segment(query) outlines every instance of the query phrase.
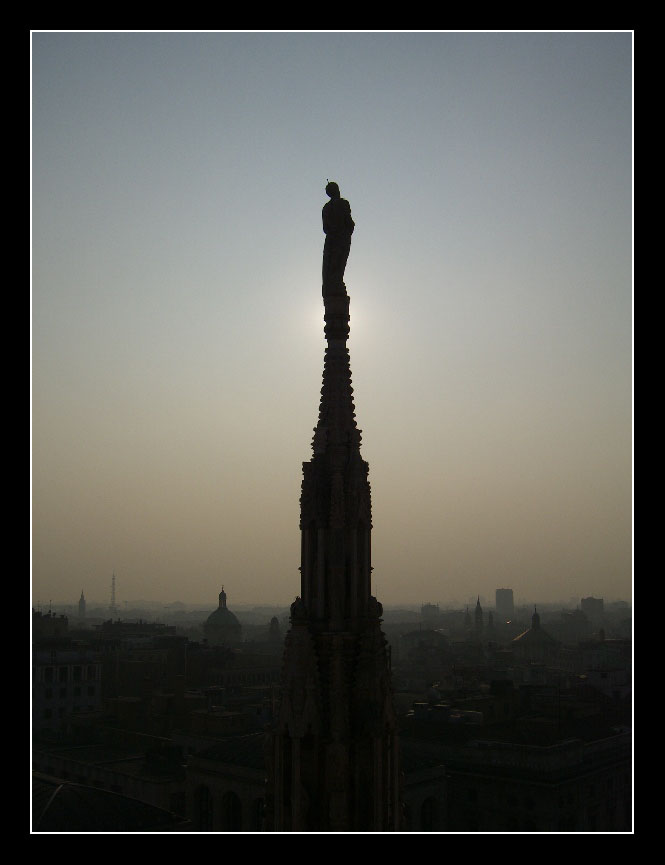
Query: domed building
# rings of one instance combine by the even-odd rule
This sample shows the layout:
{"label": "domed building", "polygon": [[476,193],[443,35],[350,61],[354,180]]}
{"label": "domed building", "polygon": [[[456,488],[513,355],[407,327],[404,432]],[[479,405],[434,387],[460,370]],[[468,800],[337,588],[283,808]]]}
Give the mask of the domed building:
{"label": "domed building", "polygon": [[242,628],[237,618],[227,607],[227,596],[223,586],[219,596],[219,606],[208,618],[204,625],[204,634],[210,645],[224,645],[228,646],[237,644],[242,641]]}

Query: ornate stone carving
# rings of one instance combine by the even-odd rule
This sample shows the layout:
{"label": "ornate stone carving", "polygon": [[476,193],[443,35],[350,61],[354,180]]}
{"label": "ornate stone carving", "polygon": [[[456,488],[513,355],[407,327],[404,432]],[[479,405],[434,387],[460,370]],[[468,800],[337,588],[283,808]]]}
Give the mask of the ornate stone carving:
{"label": "ornate stone carving", "polygon": [[290,606],[290,618],[292,623],[307,622],[307,611],[304,603],[301,597],[299,595]]}

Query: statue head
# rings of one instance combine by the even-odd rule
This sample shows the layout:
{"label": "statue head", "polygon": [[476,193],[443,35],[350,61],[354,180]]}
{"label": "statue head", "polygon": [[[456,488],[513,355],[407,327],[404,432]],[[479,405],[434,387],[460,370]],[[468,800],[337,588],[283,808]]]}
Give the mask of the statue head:
{"label": "statue head", "polygon": [[326,194],[331,198],[340,198],[340,191],[337,183],[333,181],[329,181],[326,186],[325,189]]}

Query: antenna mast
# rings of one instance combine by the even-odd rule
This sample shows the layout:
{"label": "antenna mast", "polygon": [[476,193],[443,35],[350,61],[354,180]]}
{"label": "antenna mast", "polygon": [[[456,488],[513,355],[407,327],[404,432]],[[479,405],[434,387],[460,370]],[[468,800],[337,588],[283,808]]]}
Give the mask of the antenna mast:
{"label": "antenna mast", "polygon": [[114,572],[112,576],[111,589],[111,597],[110,610],[112,614],[116,614],[116,578]]}

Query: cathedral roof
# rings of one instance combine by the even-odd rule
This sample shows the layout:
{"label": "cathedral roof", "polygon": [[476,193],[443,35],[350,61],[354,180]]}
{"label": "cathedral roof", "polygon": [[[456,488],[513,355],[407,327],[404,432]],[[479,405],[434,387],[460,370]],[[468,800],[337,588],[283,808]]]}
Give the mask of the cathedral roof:
{"label": "cathedral roof", "polygon": [[529,628],[521,634],[515,637],[512,641],[513,644],[517,643],[524,644],[528,643],[533,644],[539,643],[544,644],[552,644],[557,641],[542,629],[537,629]]}
{"label": "cathedral roof", "polygon": [[532,617],[532,624],[531,628],[522,633],[513,639],[512,643],[522,645],[528,644],[532,645],[543,644],[553,644],[557,642],[554,638],[541,629],[540,622],[540,617],[535,607]]}
{"label": "cathedral roof", "polygon": [[552,644],[557,643],[555,639],[541,628],[540,623],[540,616],[535,609],[532,618],[532,626],[528,629],[513,639],[512,643],[522,645]]}

